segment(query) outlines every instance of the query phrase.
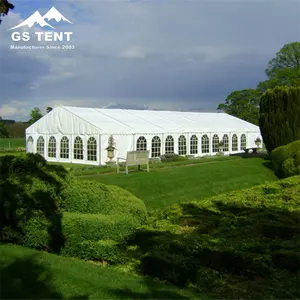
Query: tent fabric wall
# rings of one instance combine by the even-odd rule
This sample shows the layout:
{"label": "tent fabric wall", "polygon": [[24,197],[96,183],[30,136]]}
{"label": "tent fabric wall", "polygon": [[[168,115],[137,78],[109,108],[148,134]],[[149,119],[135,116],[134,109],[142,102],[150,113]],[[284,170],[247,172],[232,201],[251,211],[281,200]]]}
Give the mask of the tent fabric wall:
{"label": "tent fabric wall", "polygon": [[[158,136],[160,140],[160,154],[165,154],[165,145],[167,136],[172,136],[174,140],[174,153],[178,153],[178,139],[182,134],[186,140],[186,154],[190,156],[190,142],[193,135],[197,137],[197,146],[198,150],[195,156],[214,155],[212,141],[215,133],[221,141],[226,133],[229,139],[229,150],[224,153],[229,154],[243,152],[241,148],[241,135],[246,135],[246,147],[256,147],[254,140],[258,137],[262,139],[259,127],[224,113],[199,113],[139,110],[101,109],[58,106],[26,129],[27,152],[37,152],[37,141],[40,136],[44,138],[44,148],[43,155],[48,161],[97,165],[103,165],[108,161],[106,149],[109,137],[113,135],[116,145],[114,161],[118,157],[126,158],[126,153],[137,149],[137,140],[143,136],[147,142],[147,149],[152,157],[152,139]],[[76,159],[74,153],[74,142],[77,137],[81,137],[83,144],[83,159]],[[94,138],[96,142],[96,160],[88,160],[88,154],[87,143],[90,138]],[[64,136],[69,142],[68,157],[61,157],[61,141]],[[56,142],[55,157],[49,157],[49,139],[54,136]],[[209,139],[209,153],[202,153],[202,138],[206,134]],[[232,151],[232,137],[235,133],[238,138],[238,150]]]}

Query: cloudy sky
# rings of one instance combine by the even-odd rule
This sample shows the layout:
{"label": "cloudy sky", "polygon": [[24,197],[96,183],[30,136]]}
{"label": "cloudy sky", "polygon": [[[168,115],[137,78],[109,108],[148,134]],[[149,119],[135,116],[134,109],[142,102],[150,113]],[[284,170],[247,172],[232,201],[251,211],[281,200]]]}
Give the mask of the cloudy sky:
{"label": "cloudy sky", "polygon": [[[127,0],[66,0],[60,1],[10,0],[16,7],[8,16],[2,18],[3,22],[0,26],[0,116],[6,119],[27,120],[31,109],[37,105],[43,112],[46,106],[65,105],[96,107],[111,106],[136,107],[145,106],[151,109],[189,110],[193,109],[214,111],[232,91],[247,88],[254,88],[259,81],[265,80],[264,71],[269,60],[286,44],[300,40],[300,0],[272,0],[268,1],[242,0]],[[53,6],[74,24],[51,22],[58,32],[73,32],[70,42],[43,42],[38,45],[74,45],[74,50],[38,50],[10,49],[10,45],[37,45],[33,38],[29,41],[12,42],[10,28],[16,26],[38,10],[43,15]],[[37,27],[16,29],[20,31],[29,31],[34,38],[34,31],[49,31],[46,27],[41,28]]]}

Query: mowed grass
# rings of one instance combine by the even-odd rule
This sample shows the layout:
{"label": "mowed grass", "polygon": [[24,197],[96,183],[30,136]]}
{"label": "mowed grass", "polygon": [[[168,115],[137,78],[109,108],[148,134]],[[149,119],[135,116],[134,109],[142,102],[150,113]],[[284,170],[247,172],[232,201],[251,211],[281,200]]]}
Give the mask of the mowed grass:
{"label": "mowed grass", "polygon": [[183,291],[170,284],[164,284],[157,281],[126,273],[110,267],[104,267],[94,263],[81,261],[73,258],[66,258],[43,252],[36,251],[21,246],[5,245],[0,245],[0,270],[1,274],[0,279],[1,286],[0,293],[1,299],[112,299],[210,299],[188,290]]}
{"label": "mowed grass", "polygon": [[278,179],[273,172],[268,166],[268,161],[261,158],[241,158],[230,161],[222,161],[191,166],[181,166],[159,169],[154,169],[149,172],[132,172],[127,175],[123,174],[93,175],[79,176],[78,179],[93,180],[99,181],[104,183],[121,187],[131,192],[144,201],[149,211],[185,201],[192,201],[219,194],[224,192],[248,188],[269,181],[273,181]]}
{"label": "mowed grass", "polygon": [[0,152],[0,156],[5,156],[9,155],[18,156],[23,154],[26,152],[19,151],[17,152],[11,151],[7,152]]}
{"label": "mowed grass", "polygon": [[0,138],[0,148],[9,149],[19,148],[23,147],[23,149],[26,145],[25,138]]}

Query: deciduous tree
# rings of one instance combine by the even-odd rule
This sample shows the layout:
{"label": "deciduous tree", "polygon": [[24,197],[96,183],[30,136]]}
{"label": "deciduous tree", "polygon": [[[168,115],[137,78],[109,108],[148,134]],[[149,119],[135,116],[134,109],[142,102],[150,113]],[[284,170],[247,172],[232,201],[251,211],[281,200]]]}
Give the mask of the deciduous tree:
{"label": "deciduous tree", "polygon": [[54,109],[51,107],[47,107],[46,109],[46,113],[48,113]]}
{"label": "deciduous tree", "polygon": [[259,109],[259,100],[260,94],[258,90],[252,89],[243,89],[245,90],[240,90],[232,92],[226,99],[225,104],[220,104],[217,109],[219,110],[249,122],[258,125]]}
{"label": "deciduous tree", "polygon": [[5,138],[9,137],[9,133],[8,132],[7,127],[2,119],[2,117],[0,117],[0,136],[1,138]]}
{"label": "deciduous tree", "polygon": [[265,72],[269,79],[265,81],[258,84],[258,89],[264,92],[269,88],[273,88],[277,86],[300,86],[300,42],[292,42],[294,43],[287,44],[282,47],[279,52],[277,52],[275,57],[268,62],[268,67]]}
{"label": "deciduous tree", "polygon": [[9,11],[10,10],[14,9],[14,5],[6,0],[0,0],[0,25],[2,21],[1,17],[7,15]]}
{"label": "deciduous tree", "polygon": [[271,88],[272,89],[278,86],[300,86],[300,42],[294,42],[285,45],[277,52],[275,57],[269,61],[267,69],[265,70],[268,80],[259,83],[256,89],[247,89],[235,91],[231,93],[223,104],[219,104],[218,109],[232,115],[255,124],[258,124],[260,98],[264,92]]}
{"label": "deciduous tree", "polygon": [[7,129],[9,134],[9,137],[25,137],[26,124],[22,122],[15,122],[15,123],[7,125]]}
{"label": "deciduous tree", "polygon": [[29,126],[30,125],[34,123],[39,120],[43,116],[39,108],[37,107],[36,107],[31,111],[30,116],[31,117],[30,120],[28,122]]}

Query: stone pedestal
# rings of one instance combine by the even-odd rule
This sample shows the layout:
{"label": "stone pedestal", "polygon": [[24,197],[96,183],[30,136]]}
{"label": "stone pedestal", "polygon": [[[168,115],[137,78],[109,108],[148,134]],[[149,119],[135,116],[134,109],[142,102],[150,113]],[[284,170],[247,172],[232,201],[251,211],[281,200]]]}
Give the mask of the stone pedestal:
{"label": "stone pedestal", "polygon": [[116,161],[109,161],[105,162],[106,165],[110,167],[116,167]]}

